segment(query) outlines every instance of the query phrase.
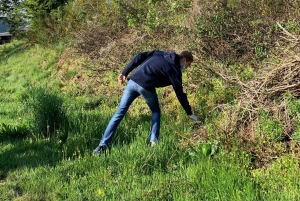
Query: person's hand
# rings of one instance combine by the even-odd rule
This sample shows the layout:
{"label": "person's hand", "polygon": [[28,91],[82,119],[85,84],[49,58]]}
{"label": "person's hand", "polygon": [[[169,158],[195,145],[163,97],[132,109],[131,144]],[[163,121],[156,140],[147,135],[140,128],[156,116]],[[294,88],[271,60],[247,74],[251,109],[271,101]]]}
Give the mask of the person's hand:
{"label": "person's hand", "polygon": [[189,116],[192,120],[197,121],[198,121],[198,117],[195,115],[193,114]]}
{"label": "person's hand", "polygon": [[126,78],[126,76],[121,74],[118,76],[118,80],[119,84],[123,84],[125,82]]}

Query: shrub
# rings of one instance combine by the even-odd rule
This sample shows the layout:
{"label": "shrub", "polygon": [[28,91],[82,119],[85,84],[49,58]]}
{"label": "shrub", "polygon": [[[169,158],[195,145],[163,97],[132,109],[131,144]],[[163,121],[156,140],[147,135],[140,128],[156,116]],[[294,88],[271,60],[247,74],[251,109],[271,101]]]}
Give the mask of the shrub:
{"label": "shrub", "polygon": [[277,21],[283,22],[284,27],[288,28],[290,31],[295,32],[299,29],[299,25],[295,21],[289,19],[295,19],[300,16],[295,16],[296,12],[290,13],[283,10],[295,10],[293,1],[241,1],[234,0],[230,1],[215,1],[204,4],[201,2],[194,4],[199,10],[193,9],[197,12],[195,19],[195,40],[203,42],[201,50],[205,55],[224,62],[243,61],[251,62],[260,61],[268,57],[270,51],[275,45],[276,41],[280,39],[278,36],[278,27],[275,26]]}
{"label": "shrub", "polygon": [[61,97],[55,92],[43,87],[38,86],[36,87],[32,87],[28,89],[26,93],[22,95],[22,101],[24,105],[28,111],[32,116],[32,127],[33,131],[44,134],[47,138],[51,134],[67,125],[67,121],[65,109],[63,106],[63,98]]}

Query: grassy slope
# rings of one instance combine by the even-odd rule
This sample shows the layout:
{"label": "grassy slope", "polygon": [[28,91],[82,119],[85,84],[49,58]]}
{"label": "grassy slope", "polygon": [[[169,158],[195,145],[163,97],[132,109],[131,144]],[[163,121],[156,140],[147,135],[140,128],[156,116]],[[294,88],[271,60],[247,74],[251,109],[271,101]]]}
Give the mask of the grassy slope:
{"label": "grassy slope", "polygon": [[52,47],[48,48],[39,47],[27,49],[24,46],[24,42],[18,41],[9,44],[1,46],[1,80],[0,84],[1,92],[1,117],[2,123],[6,123],[13,124],[21,120],[20,111],[22,106],[20,102],[22,93],[24,93],[29,86],[40,85],[52,88],[52,87],[57,88],[60,81],[56,77],[52,75],[57,67],[55,63],[59,55],[63,51],[63,47],[58,46],[53,48]]}
{"label": "grassy slope", "polygon": [[[91,153],[92,149],[96,146],[109,118],[115,109],[119,98],[103,99],[89,97],[78,99],[66,99],[66,102],[73,111],[69,114],[75,119],[79,120],[65,144],[61,144],[56,139],[49,141],[40,136],[17,139],[6,138],[1,142],[0,155],[1,160],[0,185],[0,199],[5,200],[134,200],[200,200],[275,200],[296,200],[299,196],[299,189],[296,183],[300,177],[297,171],[293,173],[294,177],[288,176],[296,167],[296,163],[292,162],[283,170],[288,182],[284,185],[277,185],[285,180],[270,181],[274,186],[270,189],[258,186],[251,175],[251,165],[249,156],[237,152],[227,153],[221,146],[218,154],[213,158],[204,157],[201,151],[183,151],[178,144],[178,140],[198,127],[186,118],[182,109],[170,115],[164,112],[162,120],[161,141],[157,147],[151,149],[147,144],[149,132],[150,118],[143,102],[139,99],[132,108],[118,129],[112,150],[106,156],[94,157]],[[19,115],[18,94],[22,93],[29,84],[39,83],[42,85],[56,88],[60,86],[52,72],[48,72],[56,68],[55,61],[61,53],[62,47],[55,47],[49,48],[32,47],[7,57],[6,61],[1,63],[1,68],[7,75],[5,81],[0,83],[3,91],[1,111],[3,122],[14,122],[16,118],[24,118]],[[271,178],[272,174],[265,176],[258,172],[254,172],[262,179]],[[96,102],[97,107],[90,107]],[[281,193],[276,192],[281,188]]]}
{"label": "grassy slope", "polygon": [[[185,39],[184,34],[173,35],[176,30],[170,27],[171,34],[157,33],[141,36],[133,34],[127,37],[103,53],[103,60],[92,62],[84,57],[69,52],[64,45],[60,45],[44,48],[37,46],[26,49],[19,43],[0,46],[1,63],[0,104],[1,123],[28,126],[30,122],[30,114],[21,102],[21,98],[30,86],[37,85],[53,90],[61,89],[67,111],[67,118],[72,122],[68,139],[63,143],[52,134],[51,140],[32,132],[27,137],[16,139],[5,136],[1,138],[0,151],[0,200],[7,200],[273,200],[300,200],[300,178],[297,159],[287,155],[269,164],[268,168],[254,169],[251,156],[239,150],[239,140],[222,145],[218,139],[220,133],[215,125],[226,122],[226,115],[219,118],[215,103],[227,96],[228,89],[220,79],[212,78],[204,72],[202,77],[197,77],[202,66],[197,62],[191,70],[185,74],[184,78],[186,90],[196,113],[206,120],[205,130],[201,130],[199,125],[193,123],[186,117],[170,87],[159,91],[163,113],[162,116],[161,141],[158,146],[152,149],[147,145],[150,125],[149,110],[141,98],[136,101],[122,122],[116,134],[111,152],[104,156],[94,157],[91,152],[96,147],[108,121],[116,108],[124,86],[117,85],[115,80],[118,73],[134,53],[142,50],[161,48],[167,50],[179,50],[178,44]],[[213,136],[210,143],[215,143],[219,151],[211,158],[203,155],[201,146],[191,149],[187,143],[192,135],[205,136],[206,132]],[[188,40],[188,47],[196,48],[197,42]],[[207,79],[209,83],[201,82],[202,86],[197,85],[199,79]],[[280,144],[273,150],[281,148]],[[100,72],[94,70],[101,67]],[[157,39],[163,37],[163,42]]]}

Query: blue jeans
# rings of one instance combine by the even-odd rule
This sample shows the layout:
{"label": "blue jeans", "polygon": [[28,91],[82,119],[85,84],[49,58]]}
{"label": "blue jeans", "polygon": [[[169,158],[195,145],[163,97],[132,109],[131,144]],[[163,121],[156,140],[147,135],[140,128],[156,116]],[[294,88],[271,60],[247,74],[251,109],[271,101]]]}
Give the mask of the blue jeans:
{"label": "blue jeans", "polygon": [[103,146],[106,147],[110,144],[114,134],[119,124],[120,123],[132,102],[139,96],[142,95],[150,109],[152,113],[152,121],[150,138],[150,142],[157,142],[159,137],[160,123],[160,119],[161,113],[158,100],[157,93],[155,92],[149,91],[145,89],[133,81],[129,80],[122,97],[118,108],[116,112],[111,119],[107,127],[101,140],[100,141],[99,146]]}

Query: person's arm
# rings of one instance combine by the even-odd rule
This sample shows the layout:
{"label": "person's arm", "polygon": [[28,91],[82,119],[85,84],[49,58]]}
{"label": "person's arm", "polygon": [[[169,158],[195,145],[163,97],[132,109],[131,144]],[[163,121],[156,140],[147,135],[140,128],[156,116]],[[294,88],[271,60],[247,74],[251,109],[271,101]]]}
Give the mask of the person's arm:
{"label": "person's arm", "polygon": [[155,51],[149,51],[147,52],[143,52],[136,55],[134,57],[125,68],[122,72],[121,74],[125,76],[126,78],[130,72],[141,64],[151,56]]}
{"label": "person's arm", "polygon": [[177,97],[177,98],[184,109],[187,115],[189,115],[189,116],[193,114],[192,111],[191,107],[187,98],[187,95],[183,92],[182,81],[181,77],[172,77],[171,80],[172,85],[174,90]]}
{"label": "person's arm", "polygon": [[198,121],[198,117],[194,114],[193,115],[192,110],[186,95],[183,91],[182,82],[182,81],[181,77],[173,77],[171,80],[173,88],[176,94],[177,98],[184,109],[186,113],[190,118],[196,122]]}

